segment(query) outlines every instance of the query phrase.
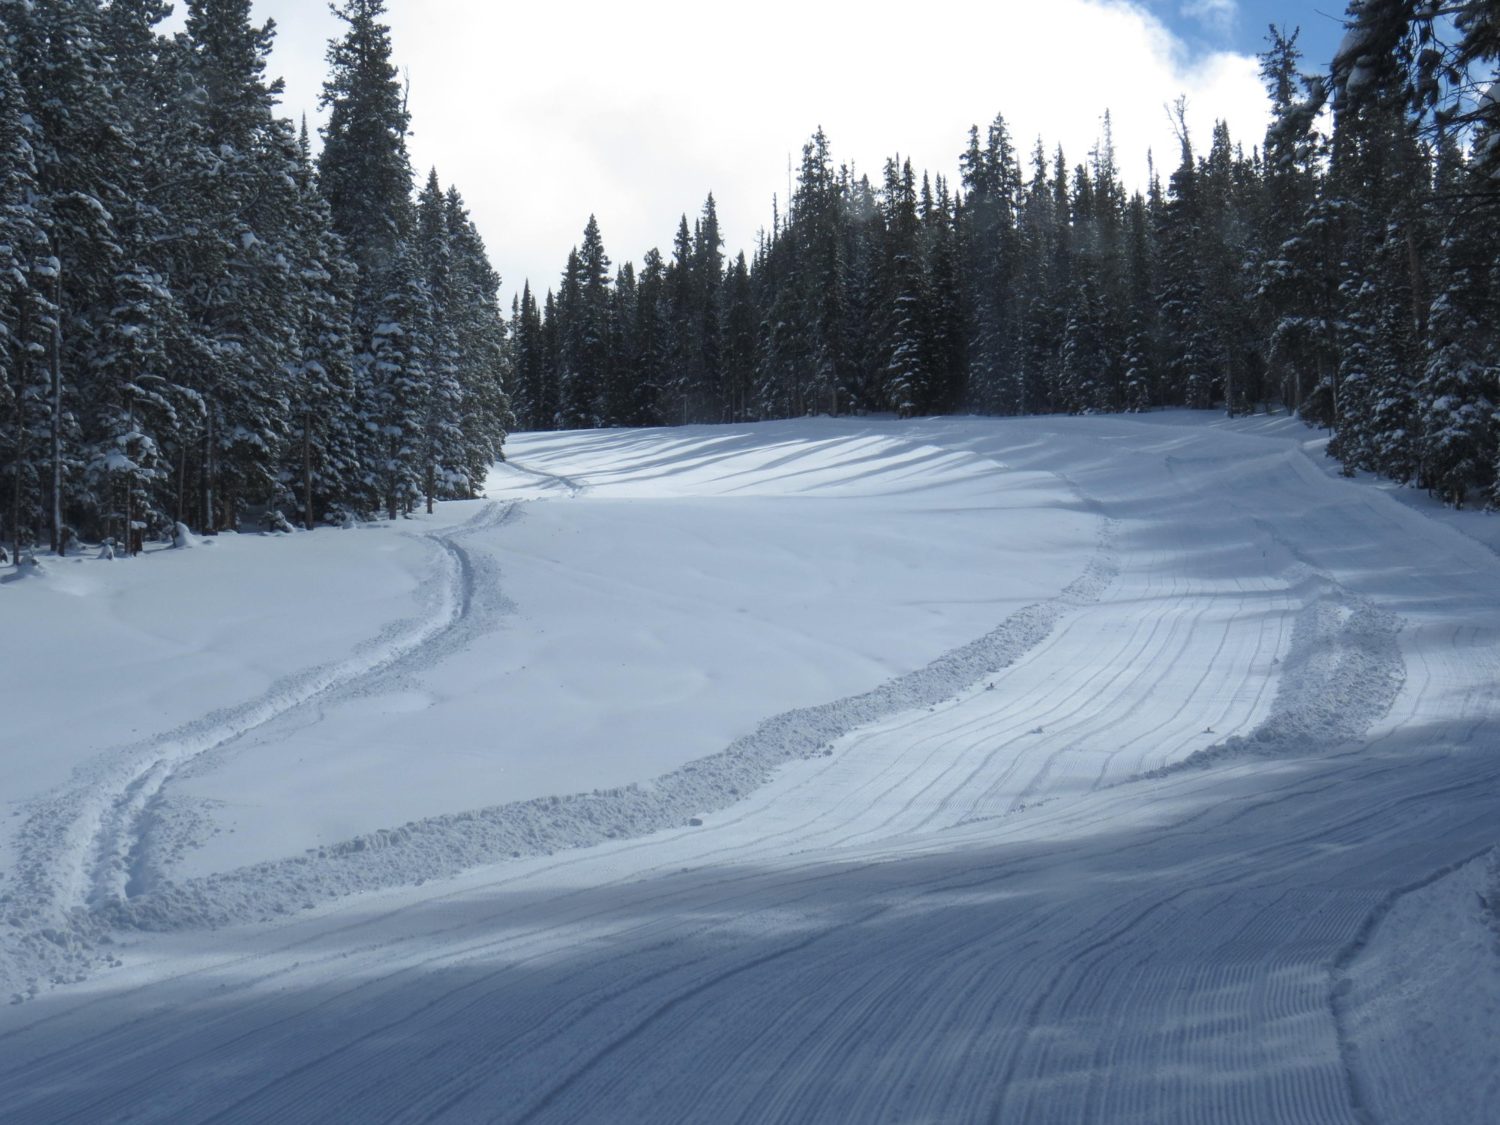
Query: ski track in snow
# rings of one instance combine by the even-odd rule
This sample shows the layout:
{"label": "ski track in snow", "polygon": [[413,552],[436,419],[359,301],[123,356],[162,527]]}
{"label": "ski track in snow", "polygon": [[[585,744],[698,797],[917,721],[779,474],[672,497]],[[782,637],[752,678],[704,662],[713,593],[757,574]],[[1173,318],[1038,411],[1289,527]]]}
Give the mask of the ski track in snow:
{"label": "ski track in snow", "polygon": [[442,580],[425,585],[427,604],[422,619],[393,623],[343,662],[306,670],[280,679],[259,698],[208,715],[169,732],[99,755],[59,792],[32,804],[20,833],[20,860],[4,901],[4,918],[13,932],[0,950],[0,987],[25,980],[30,990],[39,976],[81,978],[97,955],[95,942],[109,924],[116,923],[162,788],[186,765],[297,708],[400,665],[437,658],[449,649],[443,643],[470,615],[476,588],[474,561],[457,541],[464,534],[501,526],[519,511],[518,504],[489,504],[463,526],[420,535],[436,547],[435,575]]}
{"label": "ski track in snow", "polygon": [[[685,824],[696,814],[719,812],[760,787],[787,761],[814,758],[855,729],[891,716],[948,702],[982,678],[999,672],[1043,641],[1065,610],[1097,600],[1115,573],[1105,527],[1096,559],[1057,599],[1024,608],[979,639],[864,694],[776,715],[722,751],[647,782],[588,793],[542,798],[422,820],[360,836],[294,857],[180,883],[165,881],[143,894],[109,901],[113,924],[144,929],[171,929],[269,918],[352,893],[418,883],[489,863],[640,836]],[[363,688],[363,679],[343,690]]]}
{"label": "ski track in snow", "polygon": [[[1494,982],[1470,979],[1405,997],[1391,983],[1480,960],[1423,961],[1447,939],[1481,945],[1495,934],[1496,823],[1500,823],[1500,615],[1494,603],[1495,565],[1442,540],[1458,560],[1450,574],[1431,573],[1421,518],[1247,438],[1228,457],[1213,432],[1087,420],[1076,430],[1124,443],[1117,455],[1163,466],[1162,508],[1225,465],[1249,493],[1318,503],[1318,519],[1247,514],[1221,498],[1142,528],[1134,497],[1079,484],[1109,521],[1098,555],[1062,597],[1023,610],[982,639],[864,696],[780,715],[724,752],[646,785],[420,822],[292,860],[107,901],[125,925],[171,928],[293,910],[322,895],[392,885],[522,852],[438,887],[388,892],[268,927],[229,929],[222,949],[161,962],[140,984],[27,1004],[0,1025],[0,1102],[27,1121],[403,1121],[1484,1122],[1492,1098],[1433,1099],[1422,1072],[1446,1062],[1426,1013],[1467,1020],[1478,1092],[1492,1089],[1500,1016]],[[1214,566],[1203,545],[1215,530],[1255,528],[1235,567]],[[1427,1036],[1434,1050],[1414,1065],[1409,1045]],[[1036,454],[1043,468],[1084,453]]]}

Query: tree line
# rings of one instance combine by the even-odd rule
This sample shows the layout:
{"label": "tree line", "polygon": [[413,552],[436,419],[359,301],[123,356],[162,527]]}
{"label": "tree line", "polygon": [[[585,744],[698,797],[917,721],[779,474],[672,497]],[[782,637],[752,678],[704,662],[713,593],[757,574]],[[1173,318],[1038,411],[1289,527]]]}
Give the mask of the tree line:
{"label": "tree line", "polygon": [[956,186],[891,157],[875,181],[836,160],[821,128],[804,147],[794,192],[752,251],[727,262],[712,195],[692,224],[683,216],[670,249],[613,269],[592,216],[555,289],[538,298],[528,284],[512,305],[513,408],[523,428],[741,421],[826,413],[1076,413],[1221,406],[1232,415],[1279,403],[1333,432],[1330,448],[1350,472],[1363,468],[1430,489],[1452,503],[1496,498],[1500,382],[1500,14],[1489,0],[1354,0],[1347,9],[1348,33],[1326,74],[1303,74],[1296,34],[1271,27],[1260,65],[1273,112],[1266,136],[1247,153],[1220,121],[1202,152],[1189,134],[1183,103],[1170,108],[1179,144],[1175,165],[1133,194],[1123,188],[1106,113],[1099,143],[1077,164],[1040,142],[1021,153],[1002,117],[969,135]]}
{"label": "tree line", "polygon": [[36,544],[61,552],[74,537],[116,539],[126,550],[178,523],[209,534],[254,520],[269,528],[406,512],[425,499],[471,496],[500,452],[510,414],[502,383],[508,352],[496,275],[460,194],[433,175],[414,193],[405,92],[393,65],[383,0],[345,0],[335,11],[346,31],[329,45],[322,152],[315,161],[307,129],[276,115],[281,83],[265,77],[275,26],[251,23],[250,0],[187,0],[186,30],[169,37],[156,29],[171,7],[161,0],[0,0],[0,488],[0,528],[15,553]]}

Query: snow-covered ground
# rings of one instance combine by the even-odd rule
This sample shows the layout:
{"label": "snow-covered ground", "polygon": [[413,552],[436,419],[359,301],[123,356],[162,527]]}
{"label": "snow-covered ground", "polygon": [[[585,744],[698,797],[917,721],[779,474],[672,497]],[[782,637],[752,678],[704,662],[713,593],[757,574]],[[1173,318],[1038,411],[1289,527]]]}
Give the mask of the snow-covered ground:
{"label": "snow-covered ground", "polygon": [[0,586],[7,652],[0,800],[0,1010],[0,1118],[22,1121],[1487,1121],[1500,1092],[1500,568],[1492,516],[1439,512],[1416,495],[1330,473],[1315,434],[1287,421],[1174,414],[1138,418],[807,422],[516,437],[484,500],[393,525],[218,541],[129,561],[51,560],[45,574]]}

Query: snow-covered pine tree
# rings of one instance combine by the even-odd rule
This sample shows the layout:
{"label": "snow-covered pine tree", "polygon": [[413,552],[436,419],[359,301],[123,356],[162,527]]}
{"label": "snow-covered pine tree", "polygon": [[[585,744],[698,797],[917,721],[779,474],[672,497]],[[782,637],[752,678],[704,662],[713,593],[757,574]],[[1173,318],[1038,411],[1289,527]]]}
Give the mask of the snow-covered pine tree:
{"label": "snow-covered pine tree", "polygon": [[360,272],[360,316],[368,319],[372,305],[384,300],[389,289],[383,277],[403,251],[413,223],[411,203],[412,172],[406,142],[410,121],[403,87],[393,62],[390,29],[381,19],[385,12],[385,0],[347,0],[333,12],[347,26],[343,38],[330,42],[328,53],[329,72],[320,101],[329,111],[319,163],[319,186],[330,206],[335,228]]}
{"label": "snow-covered pine tree", "polygon": [[[409,121],[404,89],[393,61],[389,27],[383,22],[385,0],[347,0],[333,11],[346,27],[343,36],[328,45],[329,72],[320,100],[330,113],[322,130],[324,142],[318,165],[318,186],[328,202],[333,225],[356,269],[353,308],[356,402],[363,412],[377,402],[388,415],[390,408],[389,367],[378,373],[373,366],[377,352],[390,353],[397,338],[411,335],[405,346],[418,347],[418,331],[390,318],[397,309],[421,315],[412,287],[418,279],[409,247],[414,218],[411,200],[412,172],[406,143]],[[371,440],[361,457],[378,482],[371,498],[391,510],[407,471],[391,468],[393,441],[387,417],[367,413],[357,429]],[[406,448],[398,439],[393,448]]]}
{"label": "snow-covered pine tree", "polygon": [[665,274],[668,342],[667,363],[662,385],[671,404],[668,416],[684,424],[699,420],[692,412],[696,389],[701,382],[697,283],[695,275],[696,252],[685,213],[674,236],[672,257]]}
{"label": "snow-covered pine tree", "polygon": [[173,242],[170,284],[180,301],[203,362],[196,365],[190,384],[200,397],[207,417],[202,468],[208,500],[204,530],[238,527],[241,508],[249,504],[274,513],[291,497],[280,468],[296,422],[291,416],[288,372],[296,362],[301,324],[297,280],[292,265],[297,255],[298,149],[290,124],[273,113],[282,83],[264,77],[275,25],[253,26],[249,0],[189,0],[184,47],[189,139],[171,217],[181,234]]}
{"label": "snow-covered pine tree", "polygon": [[9,35],[0,34],[0,465],[7,467],[9,479],[4,514],[5,534],[0,539],[9,545],[11,562],[20,565],[22,548],[32,532],[27,523],[38,489],[36,455],[41,445],[34,406],[43,386],[43,357],[56,307],[47,295],[49,287],[41,269],[50,258],[46,229],[38,207],[40,188],[35,153],[35,120],[28,107],[19,76],[15,48]]}
{"label": "snow-covered pine tree", "polygon": [[1337,211],[1322,198],[1321,167],[1325,152],[1316,124],[1327,100],[1326,84],[1321,77],[1303,77],[1298,70],[1297,34],[1270,27],[1267,50],[1261,55],[1261,75],[1271,99],[1271,119],[1264,142],[1262,223],[1256,295],[1261,334],[1265,342],[1269,376],[1284,404],[1294,411],[1304,411],[1310,421],[1331,422],[1331,397],[1336,361],[1334,349],[1337,302],[1336,277],[1331,267],[1338,230]]}
{"label": "snow-covered pine tree", "polygon": [[945,178],[938,175],[930,206],[924,207],[923,222],[924,251],[929,282],[928,355],[933,410],[943,412],[956,410],[965,399],[967,363],[963,301],[959,278],[959,259],[954,227],[954,206]]}
{"label": "snow-covered pine tree", "polygon": [[333,232],[330,212],[315,183],[305,121],[298,139],[295,181],[298,201],[293,228],[295,302],[299,317],[296,345],[287,374],[292,439],[283,454],[282,477],[295,487],[303,526],[310,529],[323,519],[368,513],[361,505],[360,453],[367,441],[355,428],[352,309],[354,266],[344,257],[342,243]]}
{"label": "snow-covered pine tree", "polygon": [[519,427],[533,430],[551,428],[556,409],[551,399],[542,342],[541,313],[528,281],[523,286],[511,324],[515,386],[519,390],[517,415]]}
{"label": "snow-covered pine tree", "polygon": [[475,482],[469,479],[462,427],[463,401],[458,333],[464,302],[456,274],[444,193],[434,167],[418,197],[415,245],[430,308],[426,317],[428,335],[420,452],[422,488],[429,515],[438,497],[471,496]]}
{"label": "snow-covered pine tree", "polygon": [[603,424],[610,427],[627,425],[631,414],[634,391],[639,375],[637,368],[639,353],[637,334],[639,318],[639,290],[633,263],[625,262],[617,268],[610,298],[609,327],[610,331],[609,358],[606,365],[603,395]]}
{"label": "snow-covered pine tree", "polygon": [[[1121,408],[1129,412],[1144,412],[1158,401],[1159,370],[1156,360],[1157,312],[1154,300],[1154,257],[1151,237],[1152,221],[1147,197],[1137,192],[1130,201],[1126,221],[1123,286],[1125,290],[1124,339],[1120,362]],[[1159,198],[1159,184],[1152,177],[1151,198]]]}
{"label": "snow-covered pine tree", "polygon": [[880,336],[884,345],[880,406],[904,418],[928,411],[931,400],[931,380],[927,366],[929,333],[925,275],[921,258],[915,177],[909,161],[887,160],[880,206],[884,230],[881,295],[884,313]]}
{"label": "snow-covered pine tree", "polygon": [[[118,408],[133,397],[134,372],[112,363],[125,326],[136,323],[136,278],[158,288],[161,273],[155,264],[164,232],[160,208],[149,199],[149,189],[170,162],[170,153],[153,153],[155,168],[147,158],[143,132],[159,119],[150,100],[163,86],[143,81],[154,52],[152,27],[162,17],[162,4],[132,0],[104,9],[81,0],[58,0],[54,3],[16,6],[7,15],[23,87],[32,107],[38,180],[37,211],[46,234],[48,257],[33,265],[46,280],[52,311],[46,348],[47,393],[33,403],[33,417],[46,416],[48,438],[47,513],[36,521],[39,528],[50,523],[52,545],[60,549],[65,518],[95,532],[110,524],[149,524],[162,518],[160,505],[149,490],[135,495],[105,468],[125,446],[156,449],[178,422],[175,406],[182,404],[174,366],[155,370],[153,390],[129,411]],[[156,319],[148,328],[162,342],[179,337],[172,301],[150,300]],[[141,47],[141,57],[123,59],[116,52],[124,39]],[[136,501],[133,512],[121,507],[122,494]]]}
{"label": "snow-covered pine tree", "polygon": [[1015,353],[1016,324],[1015,293],[1019,252],[1017,220],[1020,192],[1020,171],[1007,124],[999,114],[987,129],[983,145],[977,126],[970,129],[968,146],[960,161],[965,202],[959,233],[963,274],[967,281],[964,305],[968,312],[967,354],[968,362],[967,382],[969,398],[975,407],[998,413],[1021,413],[1030,408],[1026,388],[1017,381],[1020,369]]}
{"label": "snow-covered pine tree", "polygon": [[833,167],[830,144],[821,126],[803,148],[802,160],[784,237],[794,249],[793,290],[796,313],[785,322],[785,329],[801,337],[786,353],[795,385],[793,400],[799,412],[826,412],[836,416],[850,405],[850,373],[847,352],[848,297],[845,258],[843,198]]}
{"label": "snow-covered pine tree", "polygon": [[1340,286],[1343,309],[1335,435],[1329,450],[1349,467],[1381,472],[1404,482],[1418,472],[1416,387],[1429,301],[1426,296],[1426,238],[1420,200],[1430,189],[1431,175],[1409,111],[1412,0],[1354,0],[1349,9],[1350,30],[1333,63],[1334,126],[1329,188],[1344,210]]}
{"label": "snow-covered pine tree", "polygon": [[486,247],[456,187],[449,185],[443,202],[451,256],[454,303],[451,313],[458,349],[458,370],[461,401],[460,429],[466,478],[454,495],[463,499],[476,495],[491,464],[503,459],[503,444],[516,419],[507,389],[514,384],[514,368],[505,345],[508,330],[502,314],[499,296],[501,279],[490,263]]}
{"label": "snow-covered pine tree", "polygon": [[389,520],[411,511],[425,484],[424,445],[427,406],[430,392],[431,299],[418,256],[400,242],[397,255],[384,271],[388,289],[371,334],[371,350],[363,365],[368,383],[359,393],[367,398],[367,425],[374,440],[373,456],[367,458],[366,485],[381,497]]}
{"label": "snow-covered pine tree", "polygon": [[653,248],[644,255],[637,282],[635,327],[631,335],[635,349],[629,410],[626,416],[627,424],[639,426],[660,425],[663,419],[663,382],[670,342],[666,311],[666,267],[659,250]]}
{"label": "snow-covered pine tree", "polygon": [[[1440,249],[1440,275],[1444,281],[1433,299],[1428,325],[1425,365],[1417,396],[1420,406],[1420,484],[1438,493],[1445,502],[1461,507],[1472,493],[1486,495],[1494,488],[1497,455],[1496,412],[1500,405],[1500,348],[1494,328],[1500,321],[1500,294],[1495,291],[1498,239],[1490,224],[1476,220],[1476,207],[1472,204],[1452,209]],[[1483,199],[1485,179],[1451,140],[1439,152],[1438,194],[1456,199]]]}
{"label": "snow-covered pine tree", "polygon": [[753,396],[754,382],[759,360],[758,330],[760,318],[747,260],[741,251],[729,269],[724,288],[724,308],[721,334],[722,346],[722,362],[728,421],[737,422],[756,418]]}
{"label": "snow-covered pine tree", "polygon": [[1214,341],[1203,277],[1203,193],[1185,121],[1185,103],[1179,100],[1174,109],[1181,154],[1179,165],[1170,178],[1168,195],[1156,235],[1160,248],[1158,304],[1163,324],[1171,326],[1166,342],[1165,401],[1202,409],[1211,405],[1222,386],[1221,354]]}
{"label": "snow-covered pine tree", "polygon": [[692,394],[697,401],[695,412],[703,421],[721,422],[728,419],[727,395],[723,383],[721,329],[724,275],[724,245],[713,194],[708,193],[694,235],[694,286],[696,291],[698,355],[696,367],[699,381]]}
{"label": "snow-covered pine tree", "polygon": [[567,428],[593,428],[602,424],[605,377],[610,354],[610,263],[596,217],[590,214],[582,242],[570,255],[556,307],[559,326],[559,378],[563,426]]}

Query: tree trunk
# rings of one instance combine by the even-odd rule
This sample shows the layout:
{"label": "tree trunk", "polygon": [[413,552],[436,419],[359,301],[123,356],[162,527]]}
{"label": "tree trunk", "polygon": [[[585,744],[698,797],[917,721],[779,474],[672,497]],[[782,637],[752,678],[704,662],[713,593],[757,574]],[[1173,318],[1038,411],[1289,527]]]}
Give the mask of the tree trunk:
{"label": "tree trunk", "polygon": [[23,468],[26,458],[26,414],[25,410],[28,363],[26,343],[29,336],[28,303],[23,293],[17,327],[17,337],[19,344],[15,351],[16,388],[14,410],[16,435],[13,471],[13,491],[11,517],[12,549],[12,563],[19,568],[21,561],[21,518],[23,503]]}
{"label": "tree trunk", "polygon": [[188,519],[186,505],[188,458],[187,447],[185,443],[181,448],[179,461],[177,494],[175,509],[175,520],[180,523],[186,523]]}
{"label": "tree trunk", "polygon": [[201,526],[205,534],[214,534],[216,530],[214,510],[212,444],[213,438],[212,414],[210,410],[205,416],[205,431],[204,435],[200,485],[201,489]]}
{"label": "tree trunk", "polygon": [[[127,468],[124,479],[125,494],[124,511],[124,539],[126,558],[135,556],[135,545],[136,541],[134,523],[132,474]],[[135,429],[133,413],[133,397],[127,404],[128,430],[133,433]],[[128,445],[124,451],[128,461],[130,454]]]}
{"label": "tree trunk", "polygon": [[50,429],[51,489],[51,544],[53,553],[60,557],[64,551],[62,511],[62,456],[61,452],[62,404],[62,365],[61,361],[62,339],[62,269],[60,255],[54,280],[53,309],[53,321],[51,337],[51,410]]}
{"label": "tree trunk", "polygon": [[[15,408],[16,430],[16,450],[13,471],[14,480],[11,519],[12,543],[12,561],[18,568],[21,561],[21,518],[23,503],[23,468],[26,450],[25,446],[26,436],[24,402],[24,397],[18,394]],[[18,370],[25,372],[24,359]]]}
{"label": "tree trunk", "polygon": [[303,446],[304,528],[310,531],[314,528],[312,450],[311,425],[311,411],[304,411]]}

